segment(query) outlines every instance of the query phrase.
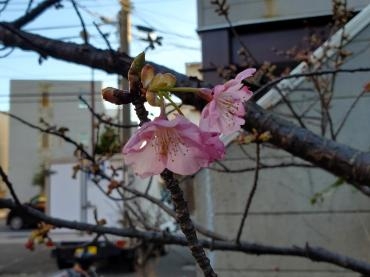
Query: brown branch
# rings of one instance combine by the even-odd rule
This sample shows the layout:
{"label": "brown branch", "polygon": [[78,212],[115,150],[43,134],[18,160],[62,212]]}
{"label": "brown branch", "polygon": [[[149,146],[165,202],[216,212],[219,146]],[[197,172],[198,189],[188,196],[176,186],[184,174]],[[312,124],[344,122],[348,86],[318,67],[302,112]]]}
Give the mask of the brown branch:
{"label": "brown branch", "polygon": [[[302,247],[297,246],[285,247],[279,247],[243,241],[238,244],[232,241],[213,241],[204,239],[200,239],[199,244],[204,247],[216,251],[230,251],[256,255],[273,255],[299,257],[311,260],[315,262],[324,262],[367,275],[370,275],[370,264],[363,261],[330,251],[324,248],[318,247],[313,247],[307,244]],[[122,237],[138,238],[150,242],[187,246],[188,242],[185,237],[168,233],[148,231],[141,231],[130,228],[131,229],[108,227],[60,219],[51,217],[39,211],[28,206],[23,206],[26,213],[31,216],[45,222],[61,228],[63,227],[76,230],[87,231],[99,234],[110,234]],[[11,199],[0,199],[0,208],[6,208],[13,209],[18,206]]]}
{"label": "brown branch", "polygon": [[[188,242],[189,247],[195,260],[202,270],[205,276],[210,277],[218,276],[213,269],[207,256],[203,248],[199,243],[194,225],[191,219],[186,202],[183,197],[183,192],[179,186],[179,182],[174,177],[172,172],[167,169],[165,169],[161,174],[167,189],[171,192],[171,197],[175,207],[176,219]],[[136,57],[130,67],[128,74],[129,88],[129,92],[132,96],[132,104],[134,105],[136,113],[140,121],[140,125],[150,121],[148,117],[148,113],[144,106],[145,99],[142,97],[141,92],[143,87],[140,78],[141,68],[144,66],[145,58],[143,53]]]}
{"label": "brown branch", "polygon": [[188,242],[191,251],[193,256],[203,271],[205,276],[217,276],[212,267],[210,261],[206,255],[204,250],[198,239],[193,222],[191,220],[186,201],[184,200],[183,193],[179,186],[178,181],[174,177],[172,172],[166,169],[161,173],[161,177],[164,179],[167,189],[170,191],[172,200],[175,206],[176,218]]}
{"label": "brown branch", "polygon": [[[0,22],[0,41],[4,46],[15,47],[28,51],[38,51],[37,49],[41,50],[49,56],[61,60],[87,66],[93,68],[100,69],[108,73],[115,73],[123,76],[127,76],[132,60],[133,59],[126,54],[115,51],[113,53],[109,50],[104,50],[96,48],[90,45],[71,43],[73,42],[65,42],[19,30],[16,34],[2,25],[9,23]],[[199,85],[204,86],[208,85],[205,83],[177,72],[164,66],[153,63],[150,63],[160,72],[167,72],[172,74],[176,77],[178,85],[196,87]],[[197,105],[194,100],[200,101],[200,98],[195,98],[192,93],[184,93],[180,96],[185,104]],[[32,46],[27,42],[32,41]]]}
{"label": "brown branch", "polygon": [[269,131],[273,138],[268,142],[274,145],[321,168],[326,170],[335,175],[341,177],[349,183],[357,185],[370,186],[370,174],[368,168],[370,168],[370,153],[360,151],[350,147],[322,137],[306,129],[299,127],[264,110],[255,103],[249,102],[244,106],[246,107],[245,124],[244,128],[251,132],[253,128],[260,132]]}

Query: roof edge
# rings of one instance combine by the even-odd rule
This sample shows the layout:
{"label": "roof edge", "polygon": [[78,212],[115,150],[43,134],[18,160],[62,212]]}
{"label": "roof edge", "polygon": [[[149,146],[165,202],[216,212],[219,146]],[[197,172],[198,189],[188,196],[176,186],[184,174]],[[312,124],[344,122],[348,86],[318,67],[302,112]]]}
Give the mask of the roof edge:
{"label": "roof edge", "polygon": [[[328,40],[323,43],[323,45],[314,51],[310,58],[312,61],[316,61],[321,60],[325,62],[331,57],[333,56],[335,52],[334,48],[340,45],[341,39],[343,34],[345,33],[347,38],[345,45],[351,42],[354,38],[358,34],[366,27],[370,24],[370,3],[362,10],[343,27],[339,30],[332,36]],[[278,93],[277,89],[272,89],[263,96],[257,102],[260,106],[267,109],[277,104],[282,99],[282,94],[284,96],[285,96],[302,83],[305,79],[305,77],[296,78],[288,79],[283,80],[277,84],[278,88],[283,94]],[[302,62],[296,67],[291,71],[289,75],[299,74],[304,72],[307,67],[307,62]],[[318,64],[314,69],[316,69],[322,64]]]}

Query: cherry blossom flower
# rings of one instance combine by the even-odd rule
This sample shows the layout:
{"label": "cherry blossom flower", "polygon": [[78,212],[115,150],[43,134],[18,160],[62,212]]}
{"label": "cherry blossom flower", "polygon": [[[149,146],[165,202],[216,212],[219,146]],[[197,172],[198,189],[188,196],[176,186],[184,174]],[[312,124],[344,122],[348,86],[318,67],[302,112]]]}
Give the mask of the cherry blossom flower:
{"label": "cherry blossom flower", "polygon": [[215,86],[212,90],[203,88],[202,93],[206,94],[211,100],[202,111],[200,122],[200,128],[205,131],[221,133],[227,135],[239,130],[245,121],[243,117],[245,113],[243,102],[247,101],[253,94],[248,88],[241,83],[242,80],[253,75],[256,70],[253,68],[249,68],[239,73],[236,78],[230,80],[224,84]]}
{"label": "cherry blossom flower", "polygon": [[145,123],[129,140],[123,148],[124,159],[127,164],[132,166],[135,173],[143,178],[161,173],[166,168],[177,174],[184,175],[190,175],[198,171],[200,168],[208,166],[212,161],[222,158],[225,152],[224,144],[220,140],[217,133],[213,133],[201,131],[198,126],[192,123],[184,117],[179,115],[175,119],[170,121],[163,117],[159,117],[150,122]]}

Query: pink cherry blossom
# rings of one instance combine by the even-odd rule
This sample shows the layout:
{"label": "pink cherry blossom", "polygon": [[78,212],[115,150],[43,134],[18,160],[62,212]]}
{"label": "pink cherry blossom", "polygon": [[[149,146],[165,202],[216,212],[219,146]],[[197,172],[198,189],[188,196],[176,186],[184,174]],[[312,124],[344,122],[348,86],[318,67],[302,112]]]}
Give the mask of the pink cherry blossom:
{"label": "pink cherry blossom", "polygon": [[212,161],[222,158],[225,152],[224,144],[220,140],[217,133],[213,133],[201,131],[198,126],[192,123],[183,116],[177,116],[175,119],[170,121],[163,117],[159,117],[150,122],[145,123],[129,140],[123,148],[124,159],[127,164],[132,166],[135,173],[144,178],[153,175],[159,174],[166,168],[177,174],[184,175],[189,175],[197,172],[200,168],[208,166]]}
{"label": "pink cherry blossom", "polygon": [[247,101],[253,94],[248,88],[241,83],[242,80],[253,75],[256,70],[253,68],[249,68],[239,73],[235,79],[228,80],[225,84],[216,86],[211,90],[205,89],[202,91],[210,96],[211,100],[202,111],[200,122],[200,128],[205,131],[221,133],[227,135],[239,130],[246,120],[243,119],[245,112],[243,102]]}

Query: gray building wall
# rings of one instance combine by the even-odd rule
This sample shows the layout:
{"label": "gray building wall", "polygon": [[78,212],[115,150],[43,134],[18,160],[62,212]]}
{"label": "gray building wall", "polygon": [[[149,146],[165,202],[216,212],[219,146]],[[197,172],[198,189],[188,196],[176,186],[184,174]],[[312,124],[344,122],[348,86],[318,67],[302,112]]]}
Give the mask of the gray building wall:
{"label": "gray building wall", "polygon": [[[78,99],[78,95],[83,95],[86,100],[90,102],[91,84],[89,81],[62,81],[40,80],[11,80],[10,91],[10,112],[15,115],[37,125],[43,126],[40,122],[41,117],[49,124],[59,127],[64,126],[69,128],[68,135],[73,139],[84,144],[88,147],[91,147],[91,114],[88,110]],[[30,128],[12,118],[9,123],[9,175],[21,200],[26,201],[35,194],[39,193],[39,189],[32,185],[32,179],[35,173],[38,172],[42,163],[49,164],[53,159],[64,160],[70,160],[73,156],[74,148],[60,138],[54,136],[42,134],[38,131]],[[96,112],[103,112],[104,109],[100,95],[101,87],[101,82],[95,82],[95,104]]]}
{"label": "gray building wall", "polygon": [[[8,149],[9,129],[9,121],[7,116],[3,114],[0,113],[0,165],[7,173],[8,167]],[[5,185],[2,180],[1,182],[0,180],[0,198],[5,195],[5,194],[7,190]]]}
{"label": "gray building wall", "polygon": [[[227,1],[229,8],[229,18],[238,35],[236,38],[229,25],[223,16],[219,16],[215,11],[216,6],[205,0],[198,0],[198,30],[202,43],[202,73],[206,81],[214,84],[224,81],[219,72],[231,65],[238,67],[238,72],[245,66],[246,60],[239,54],[242,47],[240,40],[251,54],[254,59],[247,61],[257,68],[266,61],[276,65],[275,74],[279,74],[288,68],[293,69],[297,64],[296,60],[284,53],[288,51],[292,52],[293,48],[314,50],[317,46],[313,46],[308,43],[308,38],[313,31],[319,38],[325,40],[330,34],[330,24],[332,20],[332,1],[325,1],[317,0],[313,1],[295,0],[233,0]],[[353,0],[347,2],[347,6],[353,10],[358,11],[368,4],[370,0]]]}
{"label": "gray building wall", "polygon": [[[257,23],[261,23],[269,21],[278,21],[296,18],[314,17],[324,15],[332,14],[332,1],[328,0],[314,0],[310,1],[300,0],[228,0],[227,3],[230,7],[229,12],[230,19],[234,26],[244,25]],[[211,4],[209,0],[197,0],[198,20],[198,30],[201,31],[219,28],[229,27],[223,16],[219,16],[215,11],[216,6]],[[347,0],[348,7],[354,10],[359,10],[370,2],[367,0]]]}
{"label": "gray building wall", "polygon": [[[323,200],[313,205],[311,200],[315,193],[322,192],[339,179],[319,169],[301,168],[293,167],[261,170],[258,186],[242,236],[244,240],[279,246],[303,246],[307,243],[313,246],[322,246],[331,250],[366,261],[370,259],[369,242],[370,226],[370,200],[346,184],[323,194]],[[221,173],[209,170],[205,170],[196,177],[195,192],[196,198],[196,217],[197,221],[220,233],[225,234],[231,239],[235,239],[243,212],[253,181],[253,172],[246,172],[237,174]],[[226,252],[212,252],[208,254],[219,276],[236,277],[246,276],[251,277],[263,276],[336,277],[360,276],[359,275],[324,263],[315,263],[307,259],[278,256],[257,256]],[[366,93],[359,101],[338,137],[338,141],[364,151],[370,151],[369,111],[370,99]],[[335,129],[338,127],[348,109],[369,79],[369,72],[338,75],[331,110]],[[368,67],[370,59],[369,43],[370,39],[370,27],[368,26],[349,43],[345,48],[353,53],[343,67],[347,68]],[[317,99],[317,95],[313,92],[311,83],[305,82],[288,95],[297,112],[302,112]],[[231,144],[224,162],[230,169],[240,169],[254,166],[254,162],[242,153],[239,145]],[[292,161],[292,157],[285,152],[269,147],[262,147],[262,163],[278,163]],[[318,122],[314,118],[320,116],[320,108],[318,104],[312,106],[304,121],[310,129],[319,132]],[[285,103],[280,103],[272,109],[282,116],[291,114]],[[255,156],[255,145],[242,146],[251,157]],[[287,120],[292,120],[291,116],[286,116]]]}

